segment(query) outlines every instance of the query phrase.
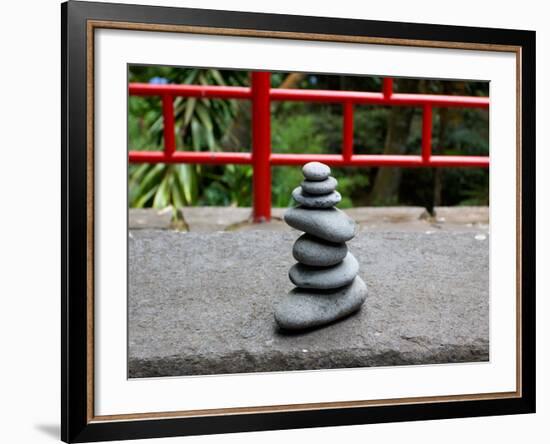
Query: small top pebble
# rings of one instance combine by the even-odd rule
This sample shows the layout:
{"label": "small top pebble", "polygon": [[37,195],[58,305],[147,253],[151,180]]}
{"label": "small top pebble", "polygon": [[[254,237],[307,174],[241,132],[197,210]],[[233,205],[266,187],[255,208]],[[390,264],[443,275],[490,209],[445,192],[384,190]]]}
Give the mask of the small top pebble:
{"label": "small top pebble", "polygon": [[329,177],[331,172],[330,167],[322,163],[318,162],[310,162],[305,164],[302,169],[304,177],[308,180],[315,181],[319,181],[324,180]]}

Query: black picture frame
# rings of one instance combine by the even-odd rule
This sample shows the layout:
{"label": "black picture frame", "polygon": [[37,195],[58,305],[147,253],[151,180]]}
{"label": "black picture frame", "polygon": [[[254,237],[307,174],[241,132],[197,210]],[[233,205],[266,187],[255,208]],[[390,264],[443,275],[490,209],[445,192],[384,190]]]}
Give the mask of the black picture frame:
{"label": "black picture frame", "polygon": [[[62,199],[62,312],[61,439],[66,442],[82,442],[299,428],[528,413],[535,411],[535,31],[528,31],[314,17],[85,2],[70,1],[61,5],[62,39],[62,127],[62,163],[61,167]],[[89,176],[90,164],[87,151],[90,136],[86,129],[90,113],[87,103],[88,54],[87,44],[89,20],[149,24],[174,25],[289,33],[398,39],[492,45],[511,45],[520,49],[521,105],[521,166],[520,211],[521,215],[520,252],[521,281],[518,290],[521,294],[519,344],[521,351],[521,395],[507,398],[414,403],[290,411],[241,413],[225,415],[98,421],[90,413],[90,363],[88,358],[90,338],[93,333],[93,320],[87,296],[90,288]]]}

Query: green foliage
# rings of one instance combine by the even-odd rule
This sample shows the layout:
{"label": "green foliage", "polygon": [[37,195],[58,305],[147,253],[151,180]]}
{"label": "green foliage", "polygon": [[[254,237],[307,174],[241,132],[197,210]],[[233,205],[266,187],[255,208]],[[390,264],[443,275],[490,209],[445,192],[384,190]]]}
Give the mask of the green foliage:
{"label": "green foliage", "polygon": [[357,106],[355,111],[354,128],[354,152],[357,154],[379,154],[383,151],[387,128],[389,109],[388,107],[370,106]]}
{"label": "green foliage", "polygon": [[129,201],[131,207],[139,208],[148,207],[163,208],[169,206],[178,207],[191,205],[197,202],[198,191],[196,167],[192,165],[187,165],[143,164],[138,166],[134,165],[130,166],[129,183]]}
{"label": "green foliage", "polygon": [[[169,206],[178,207],[197,204],[199,200],[199,192],[205,185],[201,172],[204,168],[199,165],[186,164],[170,165],[158,164],[132,165],[129,169],[130,206],[163,208]],[[218,143],[235,116],[237,109],[235,101],[229,100],[216,100],[178,97],[174,101],[176,148],[197,151],[219,151]],[[129,122],[128,126],[130,146],[131,150],[163,150],[163,126],[162,107],[159,98],[147,98],[130,96],[129,101]],[[141,82],[160,77],[174,83],[212,85],[242,84],[246,74],[239,72],[223,72],[213,69],[178,69],[166,67],[147,67],[137,66],[130,68],[130,81]]]}
{"label": "green foliage", "polygon": [[333,169],[333,175],[338,181],[338,190],[342,196],[342,200],[338,206],[341,208],[349,208],[360,205],[364,205],[361,200],[370,184],[368,172],[366,169],[357,168],[349,169],[351,168]]}
{"label": "green foliage", "polygon": [[[239,165],[212,166],[190,164],[162,165],[144,165],[129,166],[129,202],[132,207],[179,207],[193,205],[250,206],[252,198],[252,167]],[[340,154],[342,145],[342,105],[296,102],[274,102],[272,106],[272,141],[273,153]],[[212,151],[229,150],[226,141],[232,138],[232,128],[238,121],[247,132],[251,131],[246,107],[233,100],[176,98],[174,104],[177,150]],[[484,155],[488,154],[488,114],[485,110],[452,108],[448,112],[445,132],[440,132],[440,115],[436,107],[434,111],[433,144],[436,154]],[[163,150],[162,102],[159,97],[130,97],[128,105],[128,126],[129,150]],[[248,85],[248,73],[243,71],[147,66],[130,66],[129,77],[130,82],[148,82],[154,79],[177,84],[229,85]],[[442,170],[442,205],[488,205],[488,171],[483,169],[451,168]],[[354,132],[354,152],[358,154],[378,154],[384,151],[389,114],[389,107],[357,105],[355,109]],[[339,206],[343,208],[367,204],[378,168],[333,168],[343,199]],[[434,169],[403,169],[398,193],[390,200],[396,204],[429,206],[434,194]],[[380,91],[381,79],[377,77],[339,76],[309,74],[300,78],[298,87],[308,89],[336,89],[366,91]],[[272,205],[278,207],[292,206],[291,191],[302,181],[301,168],[297,167],[272,167]],[[473,95],[488,95],[487,82],[453,82],[446,85],[441,81],[416,81],[422,92]],[[421,138],[421,109],[414,116],[404,154],[419,154]],[[419,92],[410,88],[415,83],[394,81],[394,90],[402,92]],[[272,73],[272,86],[277,87],[287,79],[287,73]],[[249,151],[249,142],[241,138],[234,151]]]}
{"label": "green foliage", "polygon": [[[456,109],[448,109],[448,124],[443,139],[439,140],[440,119],[439,114],[434,112],[433,145],[435,153],[446,155],[489,155],[488,115],[486,111],[475,109]],[[460,205],[489,205],[489,171],[481,168],[445,168],[441,170],[442,178],[443,200],[442,204],[447,206]],[[401,204],[420,205],[429,207],[433,198],[434,169],[404,169],[399,196]],[[420,146],[421,117],[419,113],[411,135],[410,148]]]}
{"label": "green foliage", "polygon": [[[272,120],[272,144],[274,152],[285,153],[300,153],[305,152],[312,153],[322,153],[326,144],[326,140],[324,135],[316,130],[315,121],[314,117],[310,114],[306,114],[286,111],[287,113],[276,114]],[[272,205],[276,207],[286,207],[293,204],[291,196],[292,191],[303,179],[300,167],[278,167],[272,169]]]}
{"label": "green foliage", "polygon": [[197,204],[202,205],[227,206],[250,206],[252,199],[252,167],[248,165],[226,165],[225,167],[219,168],[212,172],[205,172],[203,177],[210,179],[210,183],[206,186],[202,195]]}

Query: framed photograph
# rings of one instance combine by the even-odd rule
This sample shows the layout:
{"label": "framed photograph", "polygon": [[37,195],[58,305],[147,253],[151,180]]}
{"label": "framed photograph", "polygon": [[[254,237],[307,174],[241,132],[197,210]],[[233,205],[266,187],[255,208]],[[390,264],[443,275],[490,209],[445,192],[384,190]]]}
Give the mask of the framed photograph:
{"label": "framed photograph", "polygon": [[82,442],[527,413],[535,412],[535,32],[525,31],[69,1],[62,5],[62,440]]}

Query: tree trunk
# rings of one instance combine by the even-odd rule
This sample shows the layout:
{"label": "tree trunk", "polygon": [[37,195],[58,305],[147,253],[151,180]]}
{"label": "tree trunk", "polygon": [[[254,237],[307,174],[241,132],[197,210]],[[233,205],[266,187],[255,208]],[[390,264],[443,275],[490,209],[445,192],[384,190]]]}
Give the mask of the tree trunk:
{"label": "tree trunk", "polygon": [[306,77],[306,73],[290,73],[284,80],[278,88],[287,89],[297,88],[302,80]]}
{"label": "tree trunk", "polygon": [[[434,146],[432,149],[434,154],[438,154],[443,147],[444,141],[448,120],[448,108],[439,108],[439,121],[438,142],[439,146]],[[433,193],[433,207],[441,206],[442,202],[442,193],[444,168],[435,168],[434,174]]]}
{"label": "tree trunk", "polygon": [[[438,146],[433,146],[432,150],[434,154],[441,154],[442,151],[445,145],[445,138],[450,118],[449,114],[450,110],[443,107],[439,109],[439,128],[437,140],[438,140]],[[433,193],[433,207],[441,206],[443,199],[442,195],[443,191],[443,181],[445,172],[444,168],[435,168],[434,174]],[[450,94],[453,92],[458,92],[464,94],[463,87],[463,83],[455,82],[442,82],[441,94]]]}
{"label": "tree trunk", "polygon": [[[383,153],[386,154],[404,154],[406,151],[406,144],[409,136],[411,124],[414,113],[414,108],[410,107],[401,107],[393,106],[388,116],[387,130]],[[394,167],[380,167],[375,178],[374,184],[367,200],[368,204],[374,206],[395,205],[398,201],[398,193],[403,169]],[[399,85],[408,92],[416,91],[419,87],[419,82],[414,80],[406,79],[399,79]]]}
{"label": "tree trunk", "polygon": [[[412,119],[414,112],[414,108],[407,108],[393,107],[388,117],[388,127],[383,154],[404,154],[406,149],[406,144],[409,134]],[[398,201],[398,192],[401,179],[402,169],[394,167],[382,167],[378,169],[373,187],[368,199],[368,204],[374,206],[395,205]]]}

